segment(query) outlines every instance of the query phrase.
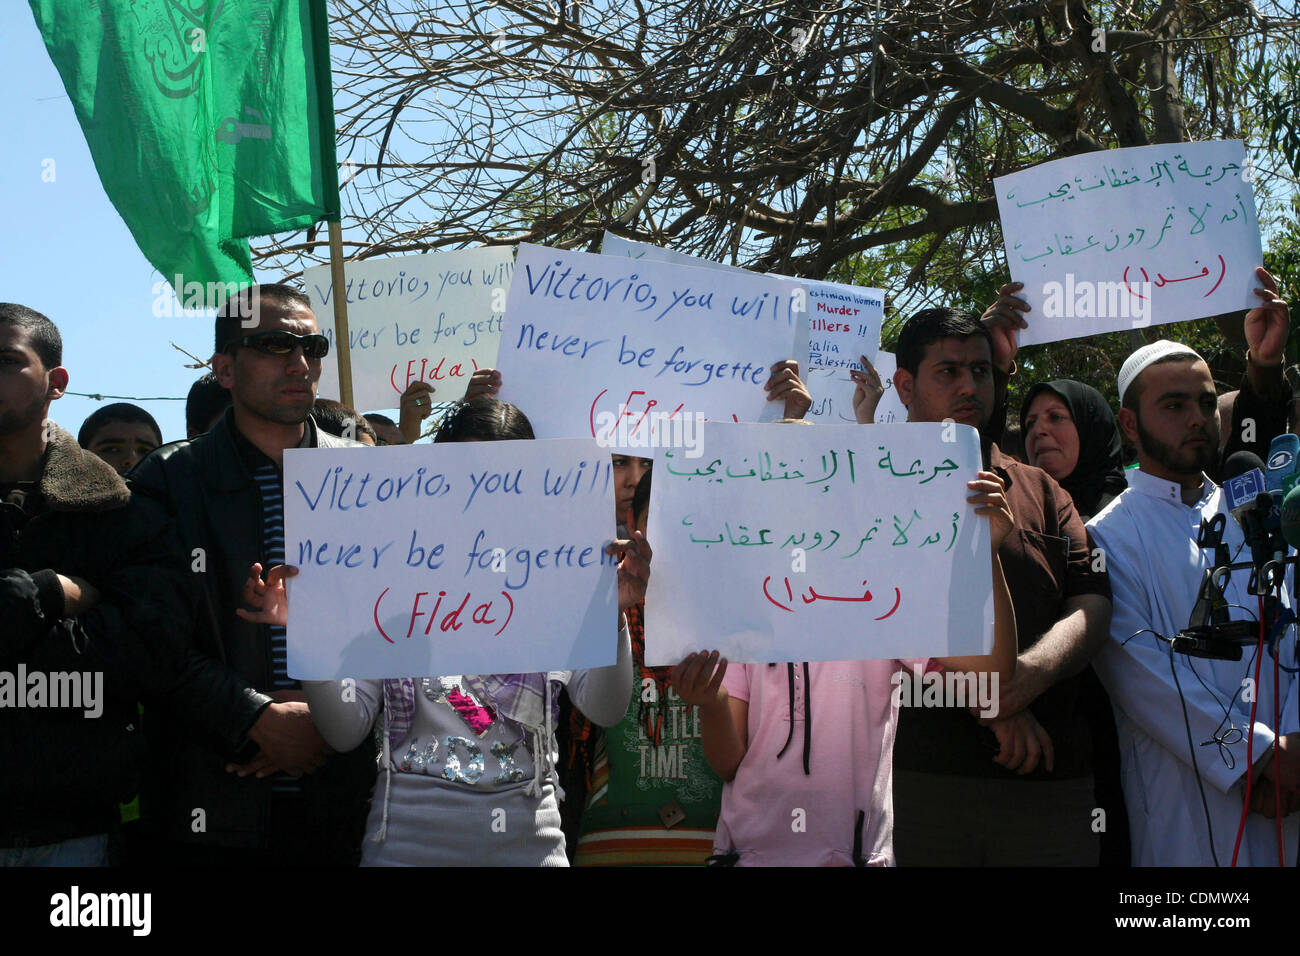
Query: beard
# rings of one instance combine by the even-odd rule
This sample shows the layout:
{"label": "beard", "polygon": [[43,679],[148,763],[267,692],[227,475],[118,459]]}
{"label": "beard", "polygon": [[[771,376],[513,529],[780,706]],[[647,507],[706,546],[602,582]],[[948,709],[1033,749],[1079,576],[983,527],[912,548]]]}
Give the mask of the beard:
{"label": "beard", "polygon": [[44,420],[47,400],[46,395],[42,394],[28,406],[20,409],[11,409],[0,411],[0,436],[5,436],[23,431]]}
{"label": "beard", "polygon": [[1207,440],[1206,444],[1186,449],[1167,444],[1158,440],[1143,427],[1140,416],[1136,417],[1136,428],[1142,450],[1157,463],[1175,474],[1188,475],[1199,475],[1211,466],[1218,454],[1218,435],[1207,430],[1205,433]]}

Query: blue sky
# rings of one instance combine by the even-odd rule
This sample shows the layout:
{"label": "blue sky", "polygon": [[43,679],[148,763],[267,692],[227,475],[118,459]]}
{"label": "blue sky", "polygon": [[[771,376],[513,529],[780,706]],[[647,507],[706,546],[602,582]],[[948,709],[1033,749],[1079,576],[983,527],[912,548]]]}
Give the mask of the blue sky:
{"label": "blue sky", "polygon": [[[163,279],[138,250],[126,226],[104,193],[70,102],[45,49],[26,1],[5,0],[0,6],[0,127],[0,220],[0,301],[18,302],[48,315],[61,330],[70,391],[136,397],[184,397],[199,372],[183,367],[192,361],[170,346],[171,342],[204,359],[211,354],[213,325],[207,317],[155,316],[156,285]],[[183,401],[137,401],[158,420],[166,441],[185,437]],[[50,418],[75,434],[84,419],[104,402],[68,395],[53,405]]]}

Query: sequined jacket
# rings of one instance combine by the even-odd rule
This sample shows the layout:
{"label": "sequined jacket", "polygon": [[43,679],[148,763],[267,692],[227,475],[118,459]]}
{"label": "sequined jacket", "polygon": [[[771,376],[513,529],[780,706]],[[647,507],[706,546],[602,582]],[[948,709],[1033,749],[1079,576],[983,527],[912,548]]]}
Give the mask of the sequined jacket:
{"label": "sequined jacket", "polygon": [[[257,751],[247,734],[271,699],[266,692],[272,685],[272,650],[267,627],[239,619],[234,610],[242,605],[242,587],[251,563],[262,562],[262,504],[257,487],[236,443],[232,411],[228,410],[211,431],[192,440],[164,445],[135,467],[130,477],[132,489],[163,501],[178,532],[177,548],[190,564],[188,587],[196,593],[197,610],[175,636],[193,650],[210,671],[205,690],[222,733],[214,734],[167,714],[146,714],[145,725],[155,763],[144,790],[143,813],[146,825],[169,840],[229,847],[264,847],[268,845],[273,780],[238,777],[224,770],[227,762],[246,763]],[[321,823],[329,836],[355,831],[358,848],[375,767],[374,745],[368,741],[352,752],[332,757],[321,770],[301,779],[308,812],[332,823]],[[309,418],[309,447],[350,447],[359,444],[318,431]],[[196,830],[195,809],[203,809],[203,827]]]}
{"label": "sequined jacket", "polygon": [[[106,464],[79,447],[71,435],[59,429],[48,446],[40,478],[34,487],[0,502],[0,847],[42,845],[113,830],[119,817],[118,803],[135,795],[145,756],[135,699],[149,697],[162,702],[181,685],[182,660],[169,651],[169,620],[165,581],[181,579],[162,514],[147,501],[133,500],[121,478]],[[84,578],[101,593],[97,604],[83,615],[67,617],[59,574]]]}

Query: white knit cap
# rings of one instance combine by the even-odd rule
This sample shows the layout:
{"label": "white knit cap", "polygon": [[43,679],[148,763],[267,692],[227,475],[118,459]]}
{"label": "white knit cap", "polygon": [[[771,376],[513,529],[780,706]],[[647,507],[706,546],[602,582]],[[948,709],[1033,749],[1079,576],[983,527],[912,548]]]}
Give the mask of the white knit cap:
{"label": "white knit cap", "polygon": [[1186,345],[1168,340],[1160,340],[1137,349],[1126,359],[1118,375],[1118,386],[1119,398],[1122,405],[1126,390],[1142,371],[1150,365],[1173,355],[1185,354],[1203,361],[1198,353]]}

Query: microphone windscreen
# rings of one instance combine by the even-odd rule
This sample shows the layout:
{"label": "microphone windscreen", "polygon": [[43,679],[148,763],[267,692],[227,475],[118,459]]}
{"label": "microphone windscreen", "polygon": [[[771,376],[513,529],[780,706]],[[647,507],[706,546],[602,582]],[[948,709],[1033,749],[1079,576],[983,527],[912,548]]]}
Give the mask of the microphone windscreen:
{"label": "microphone windscreen", "polygon": [[1300,485],[1296,485],[1284,498],[1280,510],[1282,534],[1290,546],[1300,550]]}
{"label": "microphone windscreen", "polygon": [[1253,469],[1259,469],[1262,473],[1265,469],[1264,463],[1260,457],[1251,452],[1242,450],[1234,453],[1225,460],[1222,472],[1222,476],[1224,481],[1234,478]]}

